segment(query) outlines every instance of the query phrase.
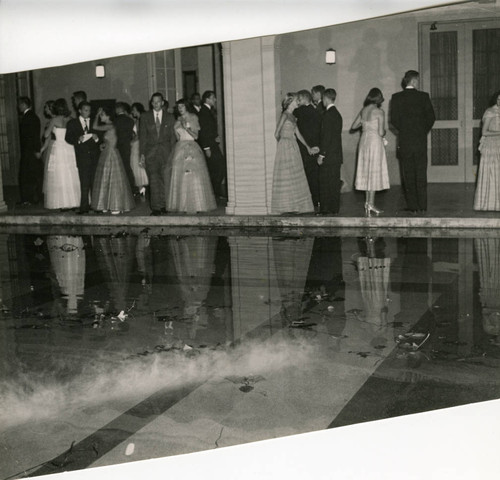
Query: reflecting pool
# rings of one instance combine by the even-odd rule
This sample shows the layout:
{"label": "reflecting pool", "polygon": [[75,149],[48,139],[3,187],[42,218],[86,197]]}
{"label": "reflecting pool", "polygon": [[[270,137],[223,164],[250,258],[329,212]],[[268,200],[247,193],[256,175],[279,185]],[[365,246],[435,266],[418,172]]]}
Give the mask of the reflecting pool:
{"label": "reflecting pool", "polygon": [[198,451],[471,403],[500,398],[500,238],[383,237],[384,232],[357,236],[257,235],[166,235],[146,229],[137,232],[86,230],[84,234],[5,233],[0,235],[0,344],[0,480],[13,476],[33,476]]}

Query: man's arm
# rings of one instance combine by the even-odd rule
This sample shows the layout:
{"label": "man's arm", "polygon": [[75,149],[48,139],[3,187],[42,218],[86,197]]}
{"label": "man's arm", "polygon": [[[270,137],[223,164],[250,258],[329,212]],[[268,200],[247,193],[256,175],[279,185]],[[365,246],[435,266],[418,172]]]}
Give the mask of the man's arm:
{"label": "man's arm", "polygon": [[429,96],[426,92],[425,96],[424,109],[425,120],[426,124],[426,130],[428,133],[431,129],[435,121],[435,113]]}
{"label": "man's arm", "polygon": [[73,146],[78,144],[79,138],[80,136],[78,131],[77,126],[75,123],[75,120],[70,120],[67,125],[67,127],[65,137],[65,141]]}

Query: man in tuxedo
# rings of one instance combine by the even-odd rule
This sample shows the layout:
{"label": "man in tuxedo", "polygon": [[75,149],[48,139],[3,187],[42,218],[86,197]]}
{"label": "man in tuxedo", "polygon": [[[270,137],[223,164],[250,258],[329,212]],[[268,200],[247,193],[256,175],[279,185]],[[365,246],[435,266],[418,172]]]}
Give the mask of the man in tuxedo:
{"label": "man in tuxedo", "polygon": [[132,191],[136,190],[133,172],[130,164],[131,144],[133,136],[134,121],[130,116],[130,106],[124,102],[116,102],[115,109],[116,116],[114,122],[117,138],[117,148],[120,154]]}
{"label": "man in tuxedo", "polygon": [[167,108],[162,94],[158,92],[152,95],[151,104],[153,109],[141,115],[139,136],[140,154],[140,162],[145,168],[149,178],[150,192],[150,206],[152,211],[151,215],[160,215],[166,212],[165,184],[164,179],[164,170],[169,158],[170,153],[176,141],[174,130],[175,119],[173,115],[167,112]]}
{"label": "man in tuxedo", "polygon": [[214,192],[214,194],[220,198],[227,198],[226,185],[226,163],[219,146],[219,140],[217,123],[217,119],[215,113],[216,99],[215,92],[211,91],[205,91],[202,96],[202,104],[198,114],[200,126],[198,141],[205,154],[210,177]]}
{"label": "man in tuxedo", "polygon": [[42,198],[43,163],[40,158],[41,142],[41,126],[39,118],[32,109],[32,104],[30,98],[23,96],[18,99],[18,109],[21,116],[19,129],[20,141],[20,151],[19,182],[21,203],[26,205],[38,203]]}
{"label": "man in tuxedo", "polygon": [[338,214],[340,205],[340,195],[341,183],[340,172],[343,161],[342,142],[341,138],[343,122],[340,114],[334,104],[336,97],[336,91],[331,88],[327,88],[323,95],[323,104],[325,108],[325,112],[322,117],[322,121],[320,139],[320,153],[318,157],[319,173],[319,190],[320,214],[325,215]]}
{"label": "man in tuxedo", "polygon": [[81,102],[87,102],[87,95],[85,91],[77,91],[73,92],[71,100],[72,100],[72,105],[75,113],[75,117],[78,117],[79,113],[79,106]]}
{"label": "man in tuxedo", "polygon": [[[320,145],[321,123],[321,116],[312,103],[312,98],[310,92],[306,90],[302,90],[297,93],[299,107],[295,109],[294,114],[297,119],[297,124],[299,131],[309,146],[313,147]],[[319,167],[317,161],[317,155],[309,155],[307,148],[298,140],[298,143],[306,176],[311,194],[314,206],[318,208],[319,202]]]}
{"label": "man in tuxedo", "polygon": [[90,119],[91,111],[91,104],[83,100],[78,106],[78,117],[69,121],[67,125],[65,138],[66,142],[74,146],[77,165],[80,180],[81,194],[80,208],[79,213],[84,214],[90,212],[89,196],[91,192],[96,169],[100,153],[100,149],[98,144],[99,138],[96,132],[92,131]]}
{"label": "man in tuxedo", "polygon": [[322,101],[325,88],[323,85],[315,85],[317,86],[313,86],[311,90],[312,100],[314,106],[321,115],[325,112],[325,109]]}
{"label": "man in tuxedo", "polygon": [[413,214],[425,213],[427,209],[427,136],[435,121],[435,115],[428,93],[417,90],[419,85],[419,73],[413,70],[409,70],[405,74],[403,81],[405,87],[403,91],[393,94],[390,107],[390,122],[397,131],[399,136],[398,151],[398,156],[401,162],[402,178],[408,210]]}
{"label": "man in tuxedo", "polygon": [[191,95],[190,100],[191,105],[194,111],[194,112],[198,114],[201,108],[201,97],[199,93],[197,92],[196,92]]}

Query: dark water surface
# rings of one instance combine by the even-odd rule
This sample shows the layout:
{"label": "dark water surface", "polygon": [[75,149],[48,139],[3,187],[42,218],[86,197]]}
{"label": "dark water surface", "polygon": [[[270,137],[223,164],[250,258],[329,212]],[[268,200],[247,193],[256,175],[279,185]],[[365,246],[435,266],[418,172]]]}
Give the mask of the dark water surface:
{"label": "dark water surface", "polygon": [[0,235],[1,293],[0,340],[0,480],[13,475],[37,475],[204,450],[481,401],[500,398],[500,238],[437,238],[384,236],[275,236],[159,235],[146,231],[135,234],[94,230],[83,235],[7,233]]}

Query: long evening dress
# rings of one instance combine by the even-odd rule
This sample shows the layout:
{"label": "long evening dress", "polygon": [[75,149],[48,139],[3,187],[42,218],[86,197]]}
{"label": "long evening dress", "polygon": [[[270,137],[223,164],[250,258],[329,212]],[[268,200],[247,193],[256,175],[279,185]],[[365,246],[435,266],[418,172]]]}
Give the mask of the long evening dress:
{"label": "long evening dress", "polygon": [[45,208],[50,209],[66,209],[75,208],[80,205],[80,184],[74,147],[65,141],[66,128],[53,127],[55,138],[46,161],[45,171],[44,188],[45,197],[44,204]]}
{"label": "long evening dress", "polygon": [[141,188],[149,184],[148,177],[145,168],[139,164],[140,158],[140,150],[139,139],[137,133],[137,123],[134,127],[134,131],[136,135],[131,143],[131,148],[130,163],[134,178],[135,186]]}
{"label": "long evening dress", "polygon": [[[500,211],[500,135],[496,136],[482,136],[479,148],[481,155],[478,171],[476,188],[474,202],[474,210],[479,210]],[[483,123],[488,118],[492,118],[489,129],[495,131],[500,131],[500,109],[497,105],[487,109],[483,117]]]}
{"label": "long evening dress", "polygon": [[362,133],[359,144],[357,170],[355,184],[355,189],[366,191],[378,191],[390,188],[385,148],[383,142],[383,140],[378,131],[378,121],[376,118],[371,120],[361,120],[362,128]]}
{"label": "long evening dress", "polygon": [[283,125],[280,134],[280,138],[278,142],[273,175],[272,200],[271,210],[273,214],[278,214],[290,212],[301,213],[313,212],[314,208],[309,187],[307,181],[300,152],[295,135],[296,121],[292,116],[288,116]]}
{"label": "long evening dress", "polygon": [[92,191],[92,196],[91,205],[92,209],[99,211],[129,211],[135,207],[135,202],[127,176],[125,169],[116,146],[117,139],[115,129],[113,128],[105,132],[104,139],[105,147],[100,156],[95,175]]}
{"label": "long evening dress", "polygon": [[[185,129],[181,127],[179,122],[174,127],[179,137],[173,152],[171,166],[171,173],[167,168],[165,172],[166,200],[166,211],[189,213],[201,212],[215,210],[217,206],[204,155],[200,147],[194,139]],[[193,115],[188,118],[195,130],[199,129],[197,117]]]}

